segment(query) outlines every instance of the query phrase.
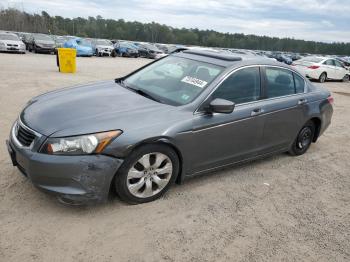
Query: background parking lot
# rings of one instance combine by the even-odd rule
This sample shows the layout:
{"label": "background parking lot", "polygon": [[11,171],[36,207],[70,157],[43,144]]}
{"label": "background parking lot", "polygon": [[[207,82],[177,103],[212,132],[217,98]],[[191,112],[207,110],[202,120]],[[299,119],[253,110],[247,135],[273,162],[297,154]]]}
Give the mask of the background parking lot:
{"label": "background parking lot", "polygon": [[299,157],[293,157],[283,154],[238,167],[229,168],[207,175],[190,179],[180,186],[176,185],[161,199],[147,204],[133,206],[125,204],[115,197],[105,205],[89,207],[67,207],[60,204],[52,197],[38,191],[11,165],[5,144],[11,125],[27,101],[38,94],[67,86],[115,78],[126,74],[152,60],[140,58],[77,58],[77,74],[60,74],[57,69],[55,57],[51,55],[29,54],[24,55],[0,54],[0,241],[0,261],[194,261],[350,261],[350,83],[330,82],[322,84],[332,92],[335,100],[333,123],[317,143],[312,145],[307,154]]}

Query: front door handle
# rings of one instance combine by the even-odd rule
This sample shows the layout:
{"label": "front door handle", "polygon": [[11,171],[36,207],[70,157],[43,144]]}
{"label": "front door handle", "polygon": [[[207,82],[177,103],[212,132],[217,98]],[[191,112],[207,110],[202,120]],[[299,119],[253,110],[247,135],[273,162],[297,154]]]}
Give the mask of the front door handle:
{"label": "front door handle", "polygon": [[298,105],[303,105],[307,103],[307,99],[301,99],[298,101]]}
{"label": "front door handle", "polygon": [[251,113],[251,116],[256,116],[261,114],[264,113],[264,110],[260,108],[258,108],[254,109]]}

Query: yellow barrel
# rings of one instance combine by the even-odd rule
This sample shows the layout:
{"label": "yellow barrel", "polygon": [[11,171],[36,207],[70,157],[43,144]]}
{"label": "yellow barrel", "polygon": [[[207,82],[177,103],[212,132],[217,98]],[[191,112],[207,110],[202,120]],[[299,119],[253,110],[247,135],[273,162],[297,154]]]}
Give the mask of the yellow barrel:
{"label": "yellow barrel", "polygon": [[72,48],[57,48],[58,52],[58,61],[57,61],[59,68],[59,72],[64,73],[75,73],[76,71],[76,49]]}

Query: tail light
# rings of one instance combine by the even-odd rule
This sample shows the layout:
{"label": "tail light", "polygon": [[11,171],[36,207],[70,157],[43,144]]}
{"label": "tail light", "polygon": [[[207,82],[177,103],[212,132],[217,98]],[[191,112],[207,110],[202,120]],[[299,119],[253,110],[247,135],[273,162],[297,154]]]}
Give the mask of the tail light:
{"label": "tail light", "polygon": [[321,66],[312,65],[314,66],[310,66],[307,68],[312,69],[317,69]]}
{"label": "tail light", "polygon": [[330,95],[327,99],[330,104],[333,105],[334,101],[334,98]]}

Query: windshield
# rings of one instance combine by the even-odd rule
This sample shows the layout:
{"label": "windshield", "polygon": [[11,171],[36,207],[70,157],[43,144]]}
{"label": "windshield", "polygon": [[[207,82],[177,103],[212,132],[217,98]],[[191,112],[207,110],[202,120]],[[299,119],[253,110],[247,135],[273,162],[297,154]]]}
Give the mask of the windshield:
{"label": "windshield", "polygon": [[0,40],[8,40],[19,41],[19,39],[16,35],[8,34],[0,34]]}
{"label": "windshield", "polygon": [[120,47],[126,48],[135,49],[135,48],[136,47],[131,44],[124,42],[120,42]]}
{"label": "windshield", "polygon": [[77,41],[78,44],[82,46],[91,46],[91,42],[89,40],[83,39],[81,39]]}
{"label": "windshield", "polygon": [[138,90],[142,90],[157,98],[162,102],[172,105],[184,105],[189,103],[195,99],[223,70],[225,68],[216,65],[178,57],[174,56],[170,56],[154,63],[124,80],[124,84],[129,87]]}
{"label": "windshield", "polygon": [[148,44],[143,44],[140,46],[151,50],[158,51],[162,51],[160,50],[155,46]]}
{"label": "windshield", "polygon": [[100,39],[102,40],[97,40],[96,43],[98,45],[108,45],[108,46],[112,45],[112,42],[108,41],[110,40],[106,40]]}
{"label": "windshield", "polygon": [[34,35],[34,39],[38,40],[49,41],[53,41],[51,37],[47,35],[43,35],[39,34],[38,35]]}
{"label": "windshield", "polygon": [[62,37],[58,37],[60,38],[56,38],[56,42],[59,43],[63,43],[67,41],[67,39]]}

